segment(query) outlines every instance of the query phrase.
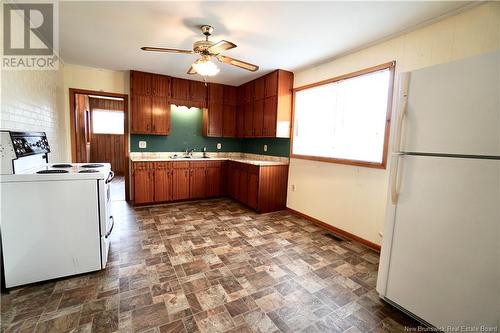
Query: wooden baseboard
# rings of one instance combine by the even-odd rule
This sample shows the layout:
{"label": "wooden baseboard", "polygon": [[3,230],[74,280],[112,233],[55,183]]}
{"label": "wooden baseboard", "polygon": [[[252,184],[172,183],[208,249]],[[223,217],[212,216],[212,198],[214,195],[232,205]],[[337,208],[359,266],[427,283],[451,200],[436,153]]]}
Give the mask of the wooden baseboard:
{"label": "wooden baseboard", "polygon": [[360,243],[373,250],[380,252],[381,246],[365,239],[338,228],[324,222],[305,214],[295,210],[288,207],[287,208],[288,211],[300,217],[305,219],[314,224],[322,228],[342,236]]}

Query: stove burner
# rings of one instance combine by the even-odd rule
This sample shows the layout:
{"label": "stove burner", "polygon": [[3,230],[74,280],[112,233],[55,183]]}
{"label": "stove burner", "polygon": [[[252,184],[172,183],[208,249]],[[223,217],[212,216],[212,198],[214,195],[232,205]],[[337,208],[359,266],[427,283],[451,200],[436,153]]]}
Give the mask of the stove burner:
{"label": "stove burner", "polygon": [[55,164],[51,166],[54,168],[70,168],[73,166],[70,164]]}
{"label": "stove burner", "polygon": [[77,173],[94,173],[99,172],[99,170],[93,169],[87,169],[85,170],[81,170]]}
{"label": "stove burner", "polygon": [[83,168],[97,168],[102,167],[105,165],[101,164],[85,164],[80,166]]}
{"label": "stove burner", "polygon": [[66,173],[70,172],[66,170],[53,169],[50,169],[46,170],[42,170],[35,172],[38,174],[50,174],[62,173]]}

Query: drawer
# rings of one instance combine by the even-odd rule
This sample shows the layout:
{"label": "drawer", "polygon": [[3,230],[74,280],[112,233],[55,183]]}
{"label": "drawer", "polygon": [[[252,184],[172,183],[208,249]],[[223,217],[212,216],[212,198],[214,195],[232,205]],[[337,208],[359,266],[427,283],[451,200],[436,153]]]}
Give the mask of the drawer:
{"label": "drawer", "polygon": [[171,162],[155,162],[155,169],[171,169]]}
{"label": "drawer", "polygon": [[150,170],[154,168],[154,163],[152,162],[133,162],[133,170]]}
{"label": "drawer", "polygon": [[190,166],[190,168],[206,168],[207,164],[207,162],[203,161],[191,161],[193,162],[189,162]]}
{"label": "drawer", "polygon": [[210,168],[218,168],[222,167],[223,163],[225,162],[223,161],[207,161],[206,164],[207,167]]}
{"label": "drawer", "polygon": [[171,167],[173,168],[171,169],[188,169],[189,167],[190,162],[181,161],[177,162],[177,161],[175,162],[170,162],[172,163]]}

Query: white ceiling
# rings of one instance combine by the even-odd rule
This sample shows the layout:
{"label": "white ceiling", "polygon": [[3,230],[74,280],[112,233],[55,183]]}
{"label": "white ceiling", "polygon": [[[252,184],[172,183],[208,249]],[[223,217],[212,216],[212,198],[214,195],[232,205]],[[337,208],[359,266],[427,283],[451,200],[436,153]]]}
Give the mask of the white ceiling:
{"label": "white ceiling", "polygon": [[253,73],[220,63],[221,72],[209,81],[220,83],[238,85],[278,68],[294,71],[326,60],[406,30],[460,8],[469,3],[452,1],[434,2],[304,2],[60,2],[60,55],[66,63],[118,70],[139,70],[201,80],[201,76],[187,76],[186,72],[196,55],[149,53],[140,50],[140,46],[153,46],[191,49],[193,42],[203,38],[198,27],[203,24],[212,25],[215,29],[213,40],[228,39],[239,46],[223,54],[259,65],[260,71]]}

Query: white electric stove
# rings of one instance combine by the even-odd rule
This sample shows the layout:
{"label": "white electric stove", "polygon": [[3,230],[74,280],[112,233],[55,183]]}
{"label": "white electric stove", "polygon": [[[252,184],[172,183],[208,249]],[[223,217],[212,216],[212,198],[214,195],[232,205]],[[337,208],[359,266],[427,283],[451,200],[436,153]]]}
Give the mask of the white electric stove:
{"label": "white electric stove", "polygon": [[1,215],[0,226],[5,283],[7,288],[67,276],[105,269],[109,250],[109,239],[114,225],[110,202],[110,183],[114,176],[109,163],[89,163],[85,164],[65,163],[49,163],[50,146],[44,133],[32,133],[0,131],[0,205]]}

